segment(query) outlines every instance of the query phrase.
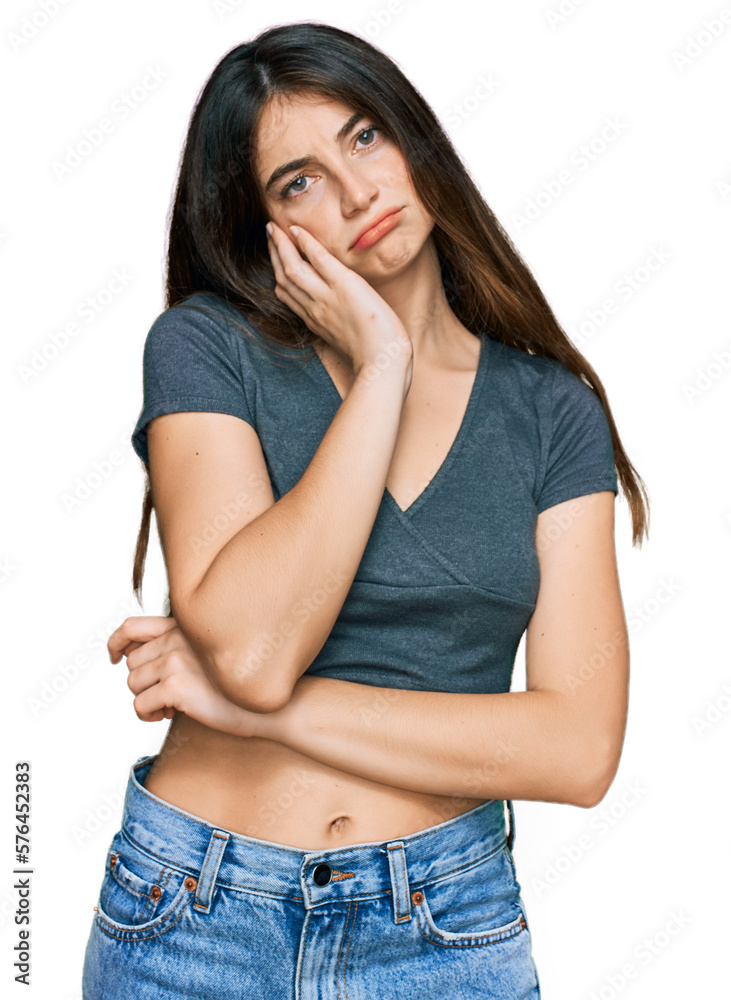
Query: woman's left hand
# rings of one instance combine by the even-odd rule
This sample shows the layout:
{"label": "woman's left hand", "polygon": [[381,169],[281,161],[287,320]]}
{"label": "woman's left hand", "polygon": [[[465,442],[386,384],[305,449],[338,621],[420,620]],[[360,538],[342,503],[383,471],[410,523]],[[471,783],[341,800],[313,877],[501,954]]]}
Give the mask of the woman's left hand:
{"label": "woman's left hand", "polygon": [[127,618],[110,636],[107,644],[112,664],[127,656],[128,686],[136,696],[133,703],[136,713],[141,720],[151,722],[173,717],[176,710],[215,730],[243,737],[273,738],[276,713],[258,713],[249,711],[228,700],[218,689],[180,629],[174,617],[138,616]]}

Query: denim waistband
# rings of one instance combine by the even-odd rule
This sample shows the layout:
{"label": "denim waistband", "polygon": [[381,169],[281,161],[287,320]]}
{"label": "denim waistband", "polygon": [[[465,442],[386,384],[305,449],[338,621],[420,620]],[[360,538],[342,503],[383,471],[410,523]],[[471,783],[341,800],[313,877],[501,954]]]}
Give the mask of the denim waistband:
{"label": "denim waistband", "polygon": [[[396,839],[314,850],[279,844],[233,832],[175,806],[147,790],[143,783],[157,755],[140,756],[130,769],[123,810],[121,832],[135,847],[166,864],[197,878],[196,909],[207,912],[216,883],[239,889],[302,900],[308,908],[330,901],[372,897],[393,892],[397,919],[408,919],[411,890],[478,862],[514,840],[514,814],[510,800],[493,799],[442,823]],[[504,801],[508,801],[510,816],[510,835],[506,838]]]}

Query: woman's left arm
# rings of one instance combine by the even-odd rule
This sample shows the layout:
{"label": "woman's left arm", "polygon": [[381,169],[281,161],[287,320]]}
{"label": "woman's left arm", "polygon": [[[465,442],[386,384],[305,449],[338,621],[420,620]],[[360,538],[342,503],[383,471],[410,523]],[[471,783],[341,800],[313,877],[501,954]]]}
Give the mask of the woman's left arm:
{"label": "woman's left arm", "polygon": [[301,676],[287,705],[264,718],[269,736],[319,761],[371,780],[422,793],[484,798],[541,800],[593,807],[605,796],[617,771],[624,738],[628,701],[629,647],[618,577],[614,541],[614,493],[604,490],[555,505],[538,515],[536,538],[541,580],[537,603],[526,632],[526,691],[491,694],[455,694],[384,688],[307,675]]}

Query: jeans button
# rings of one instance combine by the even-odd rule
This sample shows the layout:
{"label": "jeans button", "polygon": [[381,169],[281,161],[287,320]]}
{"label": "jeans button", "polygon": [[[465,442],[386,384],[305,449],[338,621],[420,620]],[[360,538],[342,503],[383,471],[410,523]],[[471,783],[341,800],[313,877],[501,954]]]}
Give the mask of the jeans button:
{"label": "jeans button", "polygon": [[328,884],[331,879],[331,870],[330,866],[324,863],[320,863],[315,868],[313,874],[313,879],[318,886],[324,886]]}

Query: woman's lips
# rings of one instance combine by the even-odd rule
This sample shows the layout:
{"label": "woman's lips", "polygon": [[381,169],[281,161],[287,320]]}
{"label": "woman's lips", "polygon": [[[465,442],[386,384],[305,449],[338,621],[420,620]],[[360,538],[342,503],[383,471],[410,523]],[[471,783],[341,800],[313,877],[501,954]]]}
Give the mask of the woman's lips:
{"label": "woman's lips", "polygon": [[387,216],[361,236],[353,245],[351,249],[363,249],[371,246],[394,227],[400,220],[402,209],[400,209]]}

